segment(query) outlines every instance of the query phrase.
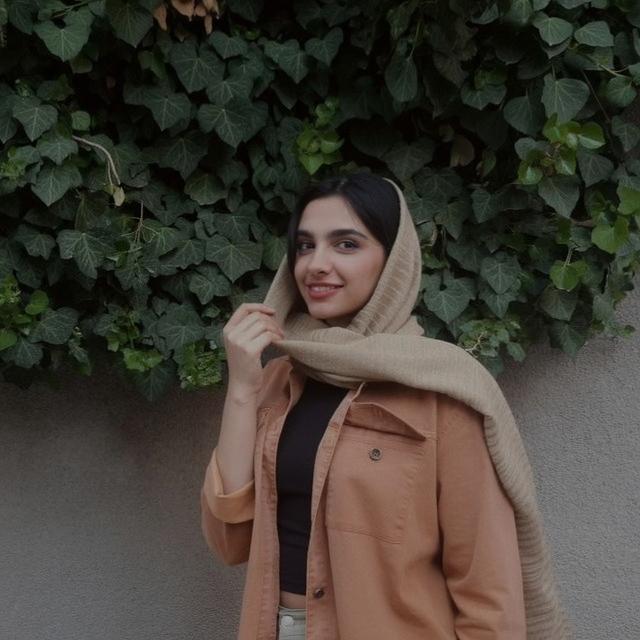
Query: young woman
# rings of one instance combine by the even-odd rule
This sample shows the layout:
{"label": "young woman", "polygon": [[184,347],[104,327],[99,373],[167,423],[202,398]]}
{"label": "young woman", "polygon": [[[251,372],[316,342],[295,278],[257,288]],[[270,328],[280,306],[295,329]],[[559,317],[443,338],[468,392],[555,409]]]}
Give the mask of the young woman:
{"label": "young woman", "polygon": [[[392,181],[372,174],[360,173],[323,180],[304,191],[290,220],[287,250],[264,303],[244,303],[232,314],[223,331],[230,374],[219,439],[208,466],[201,494],[203,532],[210,548],[227,564],[248,563],[238,640],[267,640],[419,640],[563,640],[571,635],[557,593],[536,499],[532,473],[513,416],[493,377],[472,357],[454,344],[427,338],[412,312],[420,289],[422,266],[419,239],[402,193]],[[261,353],[271,343],[286,354],[261,365]]]}

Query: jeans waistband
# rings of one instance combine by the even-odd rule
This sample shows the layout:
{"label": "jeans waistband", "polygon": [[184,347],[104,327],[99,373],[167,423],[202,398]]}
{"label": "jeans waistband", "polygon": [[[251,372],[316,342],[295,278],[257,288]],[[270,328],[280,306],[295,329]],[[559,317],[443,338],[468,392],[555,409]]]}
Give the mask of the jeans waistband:
{"label": "jeans waistband", "polygon": [[278,605],[278,616],[281,617],[285,615],[291,616],[295,620],[302,620],[306,618],[306,608],[291,608]]}

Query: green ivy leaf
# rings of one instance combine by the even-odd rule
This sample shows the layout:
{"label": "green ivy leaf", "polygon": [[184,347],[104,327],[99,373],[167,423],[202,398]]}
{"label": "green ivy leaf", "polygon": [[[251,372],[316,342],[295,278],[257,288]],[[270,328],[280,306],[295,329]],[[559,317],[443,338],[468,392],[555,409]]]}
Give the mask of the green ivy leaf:
{"label": "green ivy leaf", "polygon": [[572,316],[575,310],[578,299],[578,294],[577,290],[569,291],[560,290],[552,286],[548,286],[543,292],[538,301],[540,308],[550,317],[559,320],[569,320]]}
{"label": "green ivy leaf", "polygon": [[222,274],[218,268],[212,265],[201,265],[197,270],[189,279],[189,290],[197,296],[202,305],[206,305],[215,297],[227,297],[231,292],[231,287],[228,279]]}
{"label": "green ivy leaf", "polygon": [[197,313],[190,307],[186,305],[176,306],[160,317],[156,325],[156,329],[159,335],[165,339],[168,348],[176,350],[204,338],[204,328],[201,320]]}
{"label": "green ivy leaf", "polygon": [[47,309],[49,305],[49,298],[45,291],[37,290],[30,295],[28,304],[25,307],[25,314],[32,316],[37,316]]}
{"label": "green ivy leaf", "polygon": [[607,157],[582,149],[578,149],[577,156],[578,166],[586,187],[588,187],[600,181],[608,179],[614,171],[614,165]]}
{"label": "green ivy leaf", "polygon": [[611,118],[611,126],[613,134],[621,141],[624,150],[628,151],[637,145],[640,140],[640,128],[631,122],[627,122],[620,116],[616,115]]}
{"label": "green ivy leaf", "polygon": [[167,266],[176,267],[182,269],[186,269],[194,265],[198,265],[204,260],[205,248],[203,241],[199,239],[187,238],[179,241],[176,251],[172,254],[163,258],[162,263]]}
{"label": "green ivy leaf", "polygon": [[174,362],[170,360],[166,360],[161,363],[143,372],[133,371],[131,373],[136,386],[148,401],[152,402],[160,398],[166,391],[175,379],[176,371],[176,367]]}
{"label": "green ivy leaf", "polygon": [[16,343],[3,351],[4,359],[14,363],[21,368],[29,369],[40,362],[44,354],[42,347],[38,344],[34,344],[22,336],[18,336]]}
{"label": "green ivy leaf", "polygon": [[274,41],[268,41],[265,46],[265,54],[270,58],[297,84],[309,73],[308,54],[301,50],[298,41],[291,38],[282,44]]}
{"label": "green ivy leaf", "polygon": [[480,223],[484,222],[496,216],[499,211],[498,201],[493,195],[482,188],[473,190],[471,194],[472,208],[476,220]]}
{"label": "green ivy leaf", "polygon": [[499,252],[492,256],[486,257],[481,261],[480,272],[481,277],[486,281],[497,294],[503,294],[512,288],[516,283],[522,270],[516,256],[508,255],[503,252]]}
{"label": "green ivy leaf", "polygon": [[207,133],[214,129],[220,138],[232,147],[236,147],[241,141],[246,141],[265,125],[267,117],[267,108],[265,103],[252,104],[245,100],[238,98],[234,98],[223,106],[206,104],[201,106],[198,112],[198,121],[202,130]]}
{"label": "green ivy leaf", "polygon": [[0,329],[0,351],[7,349],[15,345],[18,339],[18,335],[14,331],[7,329]]}
{"label": "green ivy leaf", "polygon": [[55,310],[47,309],[33,331],[32,339],[58,345],[65,344],[69,339],[78,320],[78,313],[76,310],[66,307]]}
{"label": "green ivy leaf", "polygon": [[436,146],[432,139],[423,137],[410,144],[402,142],[396,143],[384,156],[384,160],[399,180],[406,181],[420,169],[431,162]]}
{"label": "green ivy leaf", "polygon": [[71,137],[60,132],[54,129],[47,132],[37,141],[37,148],[41,156],[51,159],[55,164],[60,165],[69,156],[78,152],[78,145]]}
{"label": "green ivy leaf", "polygon": [[522,27],[527,25],[533,14],[533,8],[530,0],[514,0],[510,3],[510,7],[502,19],[507,23],[513,25],[516,27]]}
{"label": "green ivy leaf", "polygon": [[571,176],[575,174],[576,164],[576,150],[573,148],[564,147],[559,150],[558,156],[555,159],[554,166],[558,174]]}
{"label": "green ivy leaf", "polygon": [[232,73],[223,79],[221,76],[215,81],[207,86],[207,95],[210,101],[219,106],[224,106],[234,98],[238,98],[249,99],[253,85],[253,80],[249,75],[237,73]]}
{"label": "green ivy leaf", "polygon": [[602,147],[605,143],[604,134],[602,128],[596,122],[588,122],[582,125],[580,132],[578,134],[578,141],[581,146],[587,149],[596,149]]}
{"label": "green ivy leaf", "polygon": [[201,90],[212,84],[217,82],[222,78],[224,65],[212,51],[202,46],[197,48],[193,40],[188,40],[182,43],[175,44],[171,50],[170,61],[185,89],[190,93]]}
{"label": "green ivy leaf", "polygon": [[63,19],[66,26],[59,28],[52,20],[36,24],[33,29],[44,42],[50,52],[62,60],[67,61],[79,54],[89,38],[93,16],[90,10],[85,8],[66,13]]}
{"label": "green ivy leaf", "polygon": [[633,86],[631,78],[618,76],[610,79],[607,83],[604,94],[608,101],[614,106],[622,108],[627,107],[635,99],[637,92]]}
{"label": "green ivy leaf", "polygon": [[5,143],[13,137],[17,131],[17,125],[13,117],[13,108],[15,96],[7,87],[0,85],[0,142]]}
{"label": "green ivy leaf", "polygon": [[557,321],[552,324],[550,331],[551,345],[558,346],[574,358],[578,351],[585,343],[587,338],[587,328],[577,323],[569,323]]}
{"label": "green ivy leaf", "polygon": [[505,120],[515,129],[523,133],[530,135],[534,135],[538,133],[544,124],[544,112],[541,104],[539,100],[533,100],[527,95],[511,99],[505,105],[503,112]]}
{"label": "green ivy leaf", "polygon": [[[566,9],[574,9],[580,6],[587,4],[588,0],[555,0],[557,4],[561,6]],[[547,0],[543,3],[538,0],[539,4],[545,4],[537,8],[545,8],[549,4],[549,0]],[[596,4],[592,0],[592,5]]]}
{"label": "green ivy leaf", "polygon": [[559,289],[567,291],[571,291],[577,287],[582,277],[585,273],[587,268],[587,263],[582,260],[572,263],[556,260],[550,270],[550,277],[555,286]]}
{"label": "green ivy leaf", "polygon": [[14,102],[13,111],[13,115],[22,125],[30,141],[34,141],[55,124],[59,115],[55,107],[41,104],[38,99],[31,97],[17,97]]}
{"label": "green ivy leaf", "polygon": [[49,235],[28,225],[20,224],[13,238],[22,244],[25,248],[28,254],[35,257],[41,257],[48,261],[51,251],[56,244],[54,239]]}
{"label": "green ivy leaf", "polygon": [[129,0],[106,0],[105,7],[105,13],[112,25],[116,36],[135,48],[153,25],[153,19],[151,13],[143,8],[136,2]]}
{"label": "green ivy leaf", "polygon": [[541,180],[544,174],[540,168],[531,164],[529,161],[522,161],[519,166],[518,173],[518,179],[521,184],[526,185],[531,185],[538,184]]}
{"label": "green ivy leaf", "polygon": [[188,178],[197,167],[201,159],[206,156],[208,149],[207,141],[199,131],[190,131],[184,135],[173,137],[168,137],[161,140],[156,147],[158,154],[157,159],[159,166],[171,168],[179,172],[183,180]]}
{"label": "green ivy leaf", "polygon": [[45,205],[49,206],[64,196],[69,189],[82,185],[82,177],[77,167],[72,164],[66,163],[61,165],[47,164],[41,169],[37,176],[36,180],[31,189]]}
{"label": "green ivy leaf", "polygon": [[413,59],[404,55],[397,49],[385,71],[385,82],[388,89],[392,96],[399,102],[406,102],[414,99],[417,95],[418,83],[417,70]]}
{"label": "green ivy leaf", "polygon": [[517,299],[520,287],[520,283],[518,280],[513,287],[502,293],[498,294],[487,284],[481,280],[479,287],[479,292],[478,296],[491,310],[497,317],[502,318],[505,316],[509,308],[510,303]]}
{"label": "green ivy leaf", "polygon": [[196,171],[189,179],[185,185],[185,192],[201,206],[213,204],[224,198],[227,194],[227,190],[224,186],[215,176],[210,173],[202,171]]}
{"label": "green ivy leaf", "polygon": [[640,191],[636,180],[635,184],[633,183],[627,184],[620,182],[617,187],[617,194],[620,200],[618,211],[625,215],[632,215],[636,213],[640,213]]}
{"label": "green ivy leaf", "polygon": [[246,54],[248,47],[246,42],[238,36],[230,37],[223,32],[218,30],[215,30],[208,39],[209,42],[220,56],[225,59]]}
{"label": "green ivy leaf", "polygon": [[234,282],[246,272],[259,269],[262,259],[262,248],[259,244],[247,241],[230,243],[227,239],[219,235],[206,240],[205,257],[207,261],[217,264],[226,276],[233,282]]}
{"label": "green ivy leaf", "polygon": [[542,97],[542,102],[544,106],[547,117],[551,117],[555,112],[559,123],[571,120],[582,108],[586,103],[589,96],[589,89],[585,82],[578,80],[568,78],[554,79],[553,74],[547,74],[544,78],[544,87]]}
{"label": "green ivy leaf", "polygon": [[573,31],[573,25],[569,22],[563,19],[556,17],[551,17],[540,11],[533,19],[533,24],[539,32],[542,39],[549,45],[555,45],[564,41],[572,35]]}
{"label": "green ivy leaf", "polygon": [[268,234],[263,240],[263,250],[262,263],[268,268],[274,271],[278,269],[280,263],[286,252],[287,244],[286,238]]}
{"label": "green ivy leaf", "polygon": [[76,110],[71,113],[71,121],[72,129],[76,131],[89,131],[91,123],[91,119],[90,114],[85,111],[80,110]]}
{"label": "green ivy leaf", "polygon": [[591,238],[594,245],[606,252],[612,254],[616,254],[619,249],[627,240],[629,236],[629,222],[624,216],[618,216],[613,226],[605,224],[597,225],[592,231]]}
{"label": "green ivy leaf", "polygon": [[31,34],[33,30],[33,16],[38,10],[38,4],[36,0],[13,0],[7,3],[7,16],[10,23],[19,30],[26,34]]}
{"label": "green ivy leaf", "polygon": [[443,321],[449,323],[460,315],[467,307],[473,296],[467,283],[465,278],[456,279],[452,279],[441,289],[441,279],[439,275],[434,275],[425,277],[426,288],[423,296],[423,300],[428,309]]}
{"label": "green ivy leaf", "polygon": [[97,267],[101,264],[107,248],[103,241],[87,232],[65,229],[60,232],[57,238],[61,259],[69,259],[73,258],[81,272],[90,278],[97,278]]}
{"label": "green ivy leaf", "polygon": [[574,176],[569,176],[560,175],[556,176],[545,176],[540,182],[538,186],[538,192],[545,202],[557,212],[561,216],[568,218],[575,207],[580,196],[579,180]]}
{"label": "green ivy leaf", "polygon": [[474,89],[467,84],[462,87],[460,95],[462,102],[476,109],[481,110],[490,104],[500,104],[503,100],[507,91],[507,87],[503,85],[487,84],[480,89]]}
{"label": "green ivy leaf", "polygon": [[603,21],[592,21],[583,26],[575,31],[574,36],[576,40],[582,44],[594,47],[610,47],[614,45],[614,41],[607,22]]}
{"label": "green ivy leaf", "polygon": [[257,22],[263,7],[263,0],[227,0],[227,6],[231,12],[240,16],[252,23]]}
{"label": "green ivy leaf", "polygon": [[183,93],[172,93],[155,86],[144,93],[144,105],[150,109],[155,120],[162,131],[174,125],[181,120],[190,118],[191,104],[188,97]]}
{"label": "green ivy leaf", "polygon": [[338,51],[344,39],[342,30],[338,27],[333,27],[322,39],[318,38],[312,38],[306,42],[305,49],[308,54],[323,63],[329,68]]}

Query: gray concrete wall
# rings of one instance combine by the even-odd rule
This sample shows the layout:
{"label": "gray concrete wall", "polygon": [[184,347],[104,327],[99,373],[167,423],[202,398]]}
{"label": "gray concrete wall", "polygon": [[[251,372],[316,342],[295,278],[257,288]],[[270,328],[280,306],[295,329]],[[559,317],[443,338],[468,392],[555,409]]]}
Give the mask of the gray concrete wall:
{"label": "gray concrete wall", "polygon": [[[56,390],[39,384],[26,391],[0,383],[0,640],[234,640],[238,622],[244,567],[229,568],[215,562],[199,532],[199,488],[215,440],[224,394],[202,391],[188,394],[176,388],[156,404],[149,404],[105,366],[89,379],[63,374]],[[640,615],[636,606],[640,592],[639,497],[640,334],[629,339],[591,341],[575,359],[542,345],[522,364],[513,364],[499,380],[516,416],[536,475],[540,500],[564,598],[580,640],[624,640],[640,637]],[[640,326],[640,294],[636,292],[619,306],[619,319]]]}

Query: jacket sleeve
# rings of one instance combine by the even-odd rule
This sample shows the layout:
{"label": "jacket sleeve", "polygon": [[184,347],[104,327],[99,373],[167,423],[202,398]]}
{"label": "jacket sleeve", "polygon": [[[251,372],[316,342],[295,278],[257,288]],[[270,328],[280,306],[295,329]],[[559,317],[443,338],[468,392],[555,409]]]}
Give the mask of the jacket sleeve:
{"label": "jacket sleeve", "polygon": [[483,415],[464,403],[440,393],[438,411],[437,476],[438,514],[442,545],[442,567],[448,588],[456,609],[455,629],[457,640],[526,640],[526,623],[522,576],[513,508],[501,485],[485,442]]}
{"label": "jacket sleeve", "polygon": [[210,462],[206,470],[204,482],[201,492],[201,517],[202,531],[208,546],[225,564],[234,565],[248,561],[253,524],[255,501],[255,479],[231,493],[224,495],[222,481],[216,457],[217,446],[213,451]]}

